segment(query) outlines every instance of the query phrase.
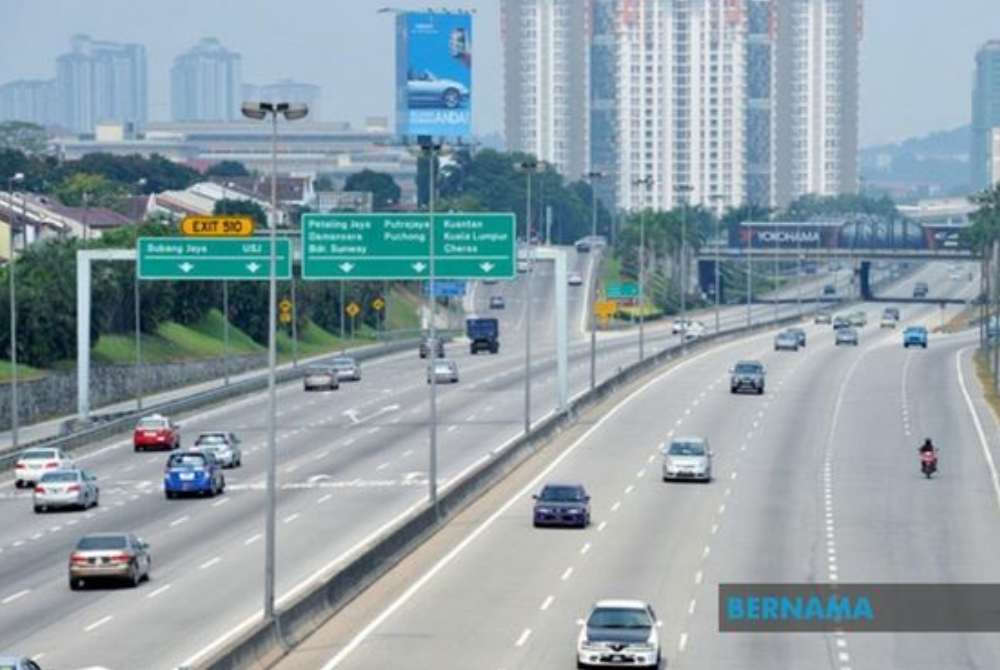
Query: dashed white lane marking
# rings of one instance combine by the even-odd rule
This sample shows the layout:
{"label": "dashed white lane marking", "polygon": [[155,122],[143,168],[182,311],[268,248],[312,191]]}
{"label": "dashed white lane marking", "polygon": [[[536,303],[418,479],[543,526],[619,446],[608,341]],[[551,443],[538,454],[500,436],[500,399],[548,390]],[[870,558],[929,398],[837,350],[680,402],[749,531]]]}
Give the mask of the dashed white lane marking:
{"label": "dashed white lane marking", "polygon": [[644,477],[646,473],[646,469],[643,469],[638,471],[636,476],[640,479]]}
{"label": "dashed white lane marking", "polygon": [[213,503],[212,502],[212,507],[219,507],[221,506],[229,503],[231,499],[227,498],[223,498]]}
{"label": "dashed white lane marking", "polygon": [[626,487],[624,491],[626,495],[631,493],[634,490],[635,486],[630,484]]}
{"label": "dashed white lane marking", "polygon": [[296,471],[301,467],[297,464],[293,464],[285,468],[284,471],[287,475],[287,473],[292,473]]}
{"label": "dashed white lane marking", "polygon": [[850,657],[848,653],[844,652],[840,652],[838,655],[838,660],[842,663],[846,663],[850,661]]}
{"label": "dashed white lane marking", "polygon": [[566,581],[570,578],[574,571],[574,567],[568,567],[564,572],[561,577],[561,581]]}
{"label": "dashed white lane marking", "polygon": [[551,605],[554,601],[554,596],[550,595],[543,601],[540,607],[540,611],[546,611]]}
{"label": "dashed white lane marking", "polygon": [[411,455],[412,455],[413,451],[412,449],[407,449],[409,450],[404,451],[402,455],[403,457],[407,457]]}
{"label": "dashed white lane marking", "polygon": [[328,451],[322,451],[314,456],[314,460],[318,461],[323,459],[329,456],[330,452]]}
{"label": "dashed white lane marking", "polygon": [[458,426],[456,425],[452,425],[447,428],[446,432],[451,433],[457,430]]}
{"label": "dashed white lane marking", "polygon": [[847,646],[847,642],[845,639],[841,638],[837,638],[836,641],[836,645],[841,648],[843,648]]}
{"label": "dashed white lane marking", "polygon": [[526,643],[532,634],[532,630],[529,628],[525,629],[517,640],[515,644],[516,647],[523,647]]}
{"label": "dashed white lane marking", "polygon": [[113,620],[113,616],[108,615],[84,627],[84,632],[91,632],[96,629],[100,627]]}
{"label": "dashed white lane marking", "polygon": [[617,501],[612,505],[611,510],[613,512],[617,511],[621,506],[621,501]]}
{"label": "dashed white lane marking", "polygon": [[381,471],[389,467],[391,463],[387,462],[380,465],[376,468],[376,471]]}
{"label": "dashed white lane marking", "polygon": [[601,532],[607,527],[607,523],[606,521],[602,521],[598,526],[597,530],[599,531],[597,532]]}
{"label": "dashed white lane marking", "polygon": [[727,504],[723,503],[719,505],[718,512],[719,515],[723,515],[725,513],[726,509],[726,505]]}
{"label": "dashed white lane marking", "polygon": [[9,604],[27,595],[31,592],[30,589],[26,589],[8,596],[0,600],[0,604],[5,605]]}
{"label": "dashed white lane marking", "polygon": [[146,597],[152,599],[165,592],[171,588],[170,583],[165,585],[161,586],[148,594]]}
{"label": "dashed white lane marking", "polygon": [[181,517],[170,522],[169,526],[174,527],[183,523],[189,520],[189,516],[186,515]]}
{"label": "dashed white lane marking", "polygon": [[687,644],[688,638],[688,633],[681,633],[678,645],[678,650],[682,653],[685,649]]}
{"label": "dashed white lane marking", "polygon": [[696,572],[695,577],[695,583],[696,585],[700,585],[702,583],[703,579],[703,572],[700,570]]}
{"label": "dashed white lane marking", "polygon": [[283,519],[283,523],[290,523],[300,517],[300,513],[296,512]]}
{"label": "dashed white lane marking", "polygon": [[207,569],[221,562],[221,557],[213,557],[213,558],[200,565],[198,569]]}
{"label": "dashed white lane marking", "polygon": [[37,540],[43,537],[43,533],[37,533],[29,537],[30,540]]}
{"label": "dashed white lane marking", "polygon": [[583,546],[580,551],[580,555],[585,554],[590,550],[592,546],[590,542],[586,542]]}
{"label": "dashed white lane marking", "polygon": [[710,555],[711,551],[711,547],[708,545],[706,545],[703,550],[703,557],[706,558]]}
{"label": "dashed white lane marking", "polygon": [[321,497],[317,500],[317,504],[321,504],[326,502],[331,499],[333,498],[332,494],[325,494],[325,495]]}
{"label": "dashed white lane marking", "polygon": [[711,535],[716,535],[719,529],[719,525],[717,523],[713,523],[711,529]]}
{"label": "dashed white lane marking", "polygon": [[255,534],[249,538],[244,542],[244,546],[248,546],[261,539],[262,535],[260,534]]}
{"label": "dashed white lane marking", "polygon": [[689,615],[693,615],[694,612],[696,607],[696,599],[691,599],[689,604],[688,613]]}

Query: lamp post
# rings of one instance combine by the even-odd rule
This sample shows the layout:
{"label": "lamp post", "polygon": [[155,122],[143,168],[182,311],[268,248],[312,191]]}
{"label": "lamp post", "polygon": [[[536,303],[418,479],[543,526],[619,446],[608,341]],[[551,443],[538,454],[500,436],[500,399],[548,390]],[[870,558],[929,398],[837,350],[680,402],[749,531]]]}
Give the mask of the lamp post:
{"label": "lamp post", "polygon": [[[773,274],[774,291],[773,295],[774,319],[776,322],[779,318],[779,311],[780,307],[779,303],[778,290],[780,276],[779,267],[779,236],[775,228],[772,223],[771,230],[774,238],[773,251],[774,256],[772,268]],[[768,220],[771,221],[770,215]]]}
{"label": "lamp post", "polygon": [[16,293],[15,270],[15,251],[16,241],[15,234],[16,228],[15,224],[14,183],[24,181],[24,173],[17,173],[8,178],[8,220],[10,224],[8,273],[9,279],[10,307],[10,345],[11,367],[11,439],[12,447],[15,451],[18,447],[19,415],[18,376]]}
{"label": "lamp post", "polygon": [[[750,221],[745,221],[747,231],[746,269],[747,281],[746,303],[747,305],[747,328],[752,328],[752,317],[753,265],[752,261],[753,239],[753,228]],[[751,218],[752,212],[752,206],[748,201],[747,208],[747,219]]]}
{"label": "lamp post", "polygon": [[[134,289],[135,337],[136,397],[136,409],[142,411],[143,395],[144,387],[142,375],[143,375],[143,366],[141,342],[141,286],[138,269],[138,261],[135,266]],[[141,192],[143,190],[147,182],[146,178],[141,178],[135,182]]]}
{"label": "lamp post", "polygon": [[[230,328],[229,303],[228,280],[224,279],[222,283],[223,319],[224,353],[224,385],[230,386]],[[228,215],[228,197],[227,188],[231,189],[235,187],[234,182],[223,182],[222,186],[223,200],[223,213]]]}
{"label": "lamp post", "polygon": [[533,159],[515,164],[515,170],[525,174],[527,179],[525,239],[528,246],[527,269],[524,291],[525,299],[525,375],[524,398],[524,431],[526,435],[530,432],[531,420],[531,367],[532,283],[534,269],[531,240],[532,232],[532,176],[540,170],[539,162]]}
{"label": "lamp post", "polygon": [[[596,298],[596,292],[592,297],[589,317],[590,327],[590,366],[589,375],[590,389],[593,390],[596,385],[596,323],[593,312],[593,302]],[[592,195],[592,236],[596,236],[597,226],[597,213],[596,180],[603,178],[604,174],[597,171],[590,171],[585,176],[590,180]]]}
{"label": "lamp post", "polygon": [[644,361],[644,318],[645,296],[645,274],[646,252],[645,235],[646,217],[649,206],[648,193],[653,183],[653,179],[650,174],[643,178],[634,180],[632,185],[644,187],[643,207],[640,218],[640,236],[638,256],[639,264],[639,337],[638,344],[640,361]]}
{"label": "lamp post", "polygon": [[437,384],[434,369],[438,349],[436,323],[436,283],[435,238],[434,221],[436,198],[436,173],[437,157],[443,145],[435,143],[430,136],[420,136],[419,140],[421,153],[427,157],[429,165],[428,180],[428,246],[429,270],[428,303],[429,325],[428,371],[430,412],[429,425],[429,502],[434,511],[435,519],[440,519],[440,514],[437,486],[437,410],[436,406]]}
{"label": "lamp post", "polygon": [[675,192],[681,196],[681,236],[680,259],[680,279],[679,286],[681,321],[682,325],[681,338],[681,346],[682,356],[686,349],[688,326],[686,316],[687,263],[686,242],[686,222],[688,202],[687,194],[694,190],[691,185],[682,183],[675,186]]}
{"label": "lamp post", "polygon": [[265,519],[265,572],[264,595],[264,620],[273,620],[275,612],[276,507],[276,467],[277,463],[276,446],[276,297],[277,281],[276,274],[277,256],[276,252],[277,202],[277,156],[278,116],[283,116],[288,121],[300,120],[308,115],[308,107],[303,104],[280,102],[244,102],[241,108],[242,114],[249,119],[263,120],[270,116],[272,121],[271,201],[269,235],[270,254],[268,316],[268,372],[267,459]]}
{"label": "lamp post", "polygon": [[720,208],[716,206],[726,198],[720,194],[713,194],[709,197],[713,205],[713,212],[715,228],[715,242],[714,259],[713,263],[714,267],[714,308],[715,334],[721,333],[720,308],[721,278],[720,261],[720,225],[721,213]]}

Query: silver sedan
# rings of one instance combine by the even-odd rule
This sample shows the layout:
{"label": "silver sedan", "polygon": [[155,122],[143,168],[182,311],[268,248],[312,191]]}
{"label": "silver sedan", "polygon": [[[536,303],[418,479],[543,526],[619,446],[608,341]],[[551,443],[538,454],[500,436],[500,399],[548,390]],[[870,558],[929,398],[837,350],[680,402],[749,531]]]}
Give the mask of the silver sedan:
{"label": "silver sedan", "polygon": [[70,470],[59,470],[45,473],[36,484],[33,494],[33,504],[35,513],[39,513],[56,508],[73,508],[84,509],[99,505],[99,488],[96,483],[96,478],[81,470],[74,469]]}
{"label": "silver sedan", "polygon": [[242,453],[239,439],[234,433],[226,431],[200,433],[195,442],[195,447],[201,450],[212,452],[216,459],[223,468],[234,468],[242,466]]}
{"label": "silver sedan", "polygon": [[431,384],[432,374],[436,384],[447,383],[456,383],[460,380],[457,365],[454,361],[448,359],[438,359],[434,361],[432,368],[428,371],[427,382]]}

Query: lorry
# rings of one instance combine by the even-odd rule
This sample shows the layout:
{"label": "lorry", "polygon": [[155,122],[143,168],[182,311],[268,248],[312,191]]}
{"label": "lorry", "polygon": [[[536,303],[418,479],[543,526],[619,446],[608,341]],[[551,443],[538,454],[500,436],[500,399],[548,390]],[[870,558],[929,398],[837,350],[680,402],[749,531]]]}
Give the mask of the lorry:
{"label": "lorry", "polygon": [[470,342],[470,353],[474,355],[481,351],[488,351],[492,354],[497,354],[499,349],[499,321],[495,318],[471,318],[466,320],[466,334]]}

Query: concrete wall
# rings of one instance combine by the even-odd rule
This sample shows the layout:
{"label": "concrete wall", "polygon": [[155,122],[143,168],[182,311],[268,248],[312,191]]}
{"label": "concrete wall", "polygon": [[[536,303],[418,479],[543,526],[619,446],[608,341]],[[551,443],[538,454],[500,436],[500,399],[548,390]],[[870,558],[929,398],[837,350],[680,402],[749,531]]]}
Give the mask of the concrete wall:
{"label": "concrete wall", "polygon": [[[77,377],[75,373],[50,375],[40,379],[18,382],[19,423],[24,426],[47,418],[75,413],[77,400]],[[224,377],[226,360],[213,358],[191,361],[143,366],[141,378],[143,397],[167,390]],[[140,377],[132,365],[94,366],[91,371],[91,403],[96,408],[136,398]],[[230,374],[234,375],[263,367],[267,363],[264,355],[231,356],[228,362]],[[0,430],[11,429],[12,390],[10,383],[0,386]]]}

